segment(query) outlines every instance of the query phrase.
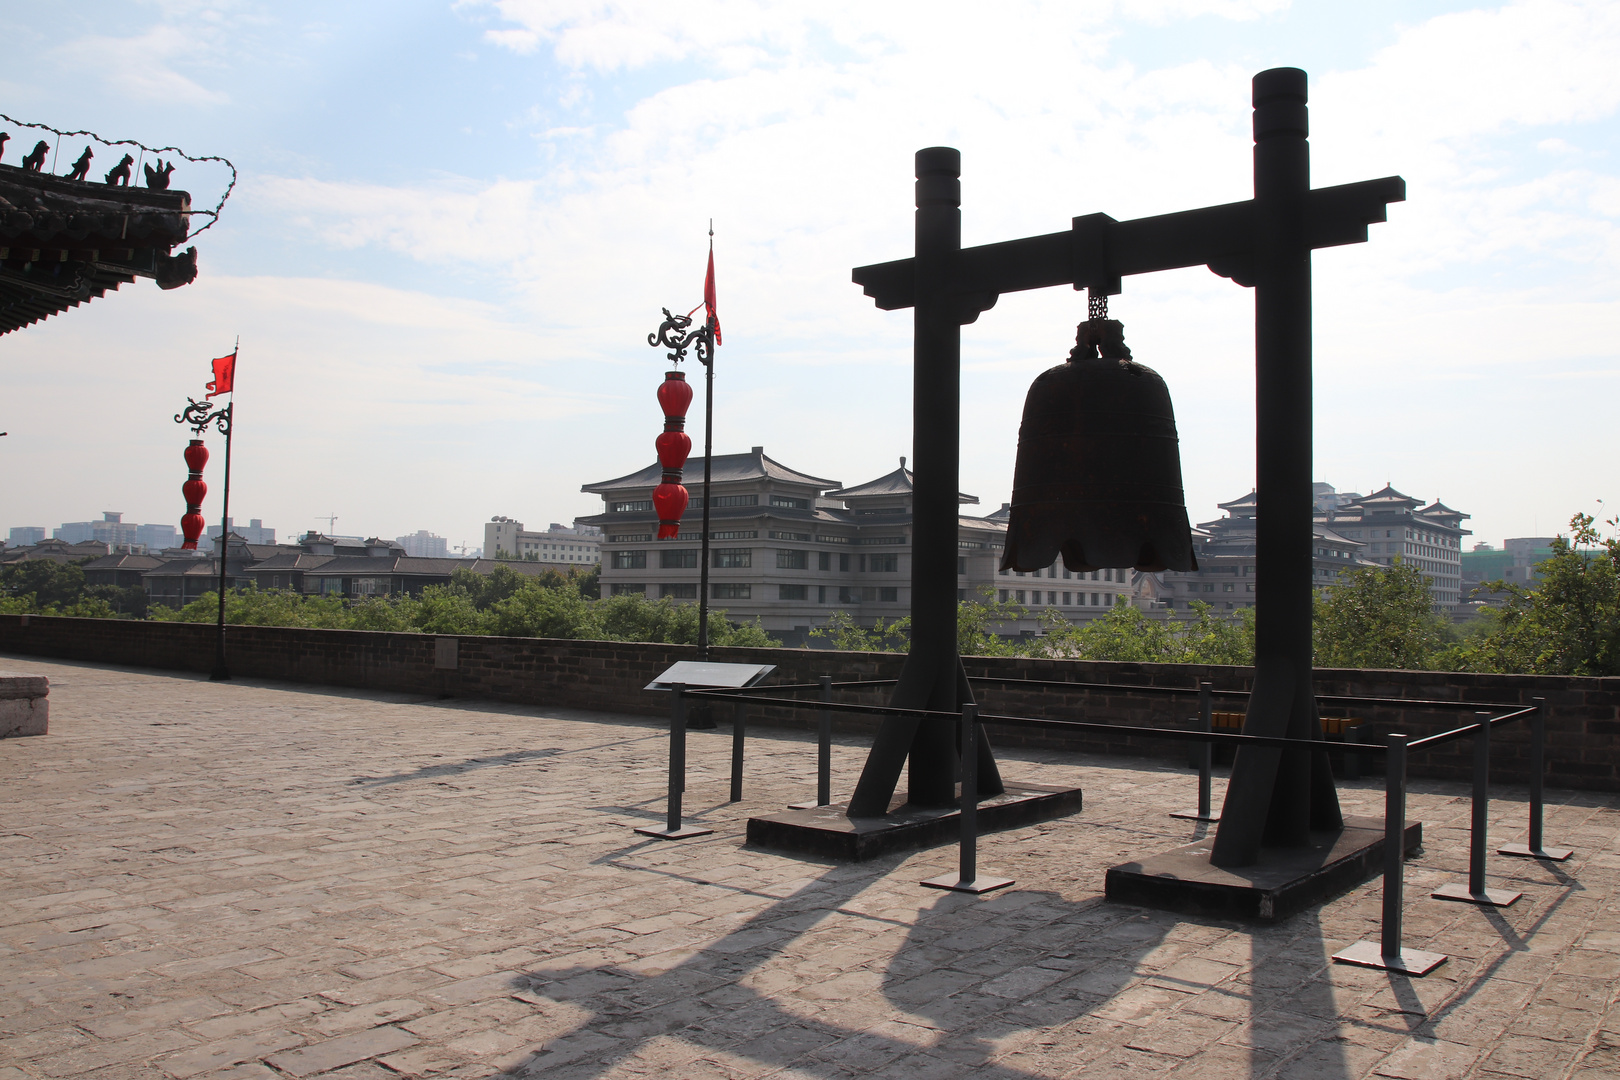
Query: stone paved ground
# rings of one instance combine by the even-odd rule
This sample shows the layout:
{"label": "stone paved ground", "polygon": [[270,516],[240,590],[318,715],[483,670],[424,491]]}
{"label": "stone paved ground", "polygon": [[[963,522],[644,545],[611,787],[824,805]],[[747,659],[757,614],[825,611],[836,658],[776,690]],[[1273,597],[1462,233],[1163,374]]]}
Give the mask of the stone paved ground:
{"label": "stone paved ground", "polygon": [[[1146,761],[1056,754],[1004,755],[1010,778],[1083,785],[1088,807],[1075,818],[986,838],[980,865],[1017,877],[1016,889],[977,899],[918,888],[917,881],[953,866],[951,848],[855,866],[817,864],[742,847],[745,818],[811,795],[812,744],[770,732],[753,741],[747,802],[725,805],[726,738],[695,735],[689,802],[716,834],[676,845],[642,839],[630,830],[661,815],[664,739],[646,719],[195,678],[11,658],[0,666],[51,676],[51,735],[0,744],[0,1078],[489,1076],[709,1078],[1243,1076],[1410,1078],[1620,1076],[1620,922],[1616,918],[1620,815],[1610,797],[1555,792],[1548,837],[1579,851],[1562,867],[1493,858],[1492,871],[1527,892],[1518,906],[1498,913],[1426,898],[1464,868],[1467,804],[1459,785],[1417,782],[1413,803],[1429,842],[1408,872],[1408,942],[1453,958],[1422,981],[1328,963],[1333,950],[1377,931],[1377,882],[1283,925],[1260,930],[1108,905],[1099,896],[1107,865],[1189,840],[1198,826],[1166,817],[1193,797],[1191,775]],[[1524,805],[1500,790],[1492,841],[1519,839]],[[1381,793],[1372,782],[1345,787],[1347,810],[1379,813]],[[834,780],[846,791],[863,756],[854,743],[836,747]]]}

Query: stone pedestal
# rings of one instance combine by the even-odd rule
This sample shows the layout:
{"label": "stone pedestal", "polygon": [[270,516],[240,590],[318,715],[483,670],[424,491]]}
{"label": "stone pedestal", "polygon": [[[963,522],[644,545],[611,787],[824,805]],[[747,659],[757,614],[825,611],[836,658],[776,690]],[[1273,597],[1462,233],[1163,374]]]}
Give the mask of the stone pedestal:
{"label": "stone pedestal", "polygon": [[0,738],[19,736],[46,735],[48,727],[48,701],[49,685],[47,677],[0,672]]}

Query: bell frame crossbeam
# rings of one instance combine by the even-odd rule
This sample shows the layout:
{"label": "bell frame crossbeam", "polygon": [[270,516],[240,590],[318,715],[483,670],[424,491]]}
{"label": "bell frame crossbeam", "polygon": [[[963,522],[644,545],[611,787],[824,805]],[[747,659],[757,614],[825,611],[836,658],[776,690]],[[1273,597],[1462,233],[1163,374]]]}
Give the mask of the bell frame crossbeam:
{"label": "bell frame crossbeam", "polygon": [[[1310,188],[1306,73],[1294,67],[1262,71],[1253,79],[1254,193],[1252,200],[1124,221],[1100,213],[1075,218],[1067,231],[962,249],[959,151],[944,146],[917,152],[914,257],[856,268],[851,277],[883,310],[914,309],[914,476],[912,644],[891,704],[953,712],[972,701],[956,646],[956,553],[960,450],[960,328],[994,306],[1001,293],[1065,285],[1117,295],[1126,276],[1201,265],[1255,291],[1257,549],[1268,570],[1256,583],[1256,679],[1242,733],[1271,738],[1321,738],[1311,679],[1312,427],[1311,254],[1314,249],[1366,242],[1370,224],[1387,221],[1387,204],[1405,200],[1404,179],[1390,177],[1319,189]],[[1258,747],[1239,750],[1210,859],[1218,866],[1243,866],[1259,860],[1261,844],[1291,846],[1309,842],[1310,831],[1342,824],[1325,753]],[[847,812],[852,818],[886,813],[902,768],[909,763],[909,799],[923,806],[952,802],[957,768],[954,733],[947,727],[894,716],[883,721]],[[1000,784],[986,742],[979,741],[978,764],[986,795]]]}

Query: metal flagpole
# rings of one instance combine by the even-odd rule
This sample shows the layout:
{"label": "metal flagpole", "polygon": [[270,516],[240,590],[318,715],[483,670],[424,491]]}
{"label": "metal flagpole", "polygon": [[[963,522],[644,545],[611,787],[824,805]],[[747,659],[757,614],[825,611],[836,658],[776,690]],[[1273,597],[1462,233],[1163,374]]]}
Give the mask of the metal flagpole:
{"label": "metal flagpole", "polygon": [[225,657],[225,624],[229,522],[229,506],[232,435],[234,412],[234,386],[235,364],[239,349],[239,336],[232,353],[232,400],[224,411],[223,424],[226,441],[219,560],[220,566],[218,612],[215,666],[209,678],[214,681],[230,680],[230,676]]}
{"label": "metal flagpole", "polygon": [[[700,573],[699,621],[697,643],[697,659],[703,661],[708,660],[708,618],[709,600],[711,476],[712,472],[712,428],[715,338],[715,317],[706,310],[705,329],[707,348],[698,348],[698,358],[706,366],[705,389],[705,429],[702,530],[700,549],[701,568]],[[713,227],[711,218],[709,231],[710,243],[710,264],[712,268]]]}

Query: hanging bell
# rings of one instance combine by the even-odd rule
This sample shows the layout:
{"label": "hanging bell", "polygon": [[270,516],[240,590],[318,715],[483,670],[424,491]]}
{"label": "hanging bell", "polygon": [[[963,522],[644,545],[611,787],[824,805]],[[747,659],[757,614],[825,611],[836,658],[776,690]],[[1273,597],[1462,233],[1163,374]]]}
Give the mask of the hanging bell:
{"label": "hanging bell", "polygon": [[1007,538],[1000,569],[1029,572],[1050,567],[1061,553],[1065,567],[1072,571],[1130,567],[1144,571],[1197,569],[1184,501],[1177,436],[1170,396],[1161,376],[1131,359],[1120,321],[1106,318],[1106,302],[1093,297],[1092,318],[1081,324],[1069,360],[1038,375],[1027,396],[1021,424]]}

